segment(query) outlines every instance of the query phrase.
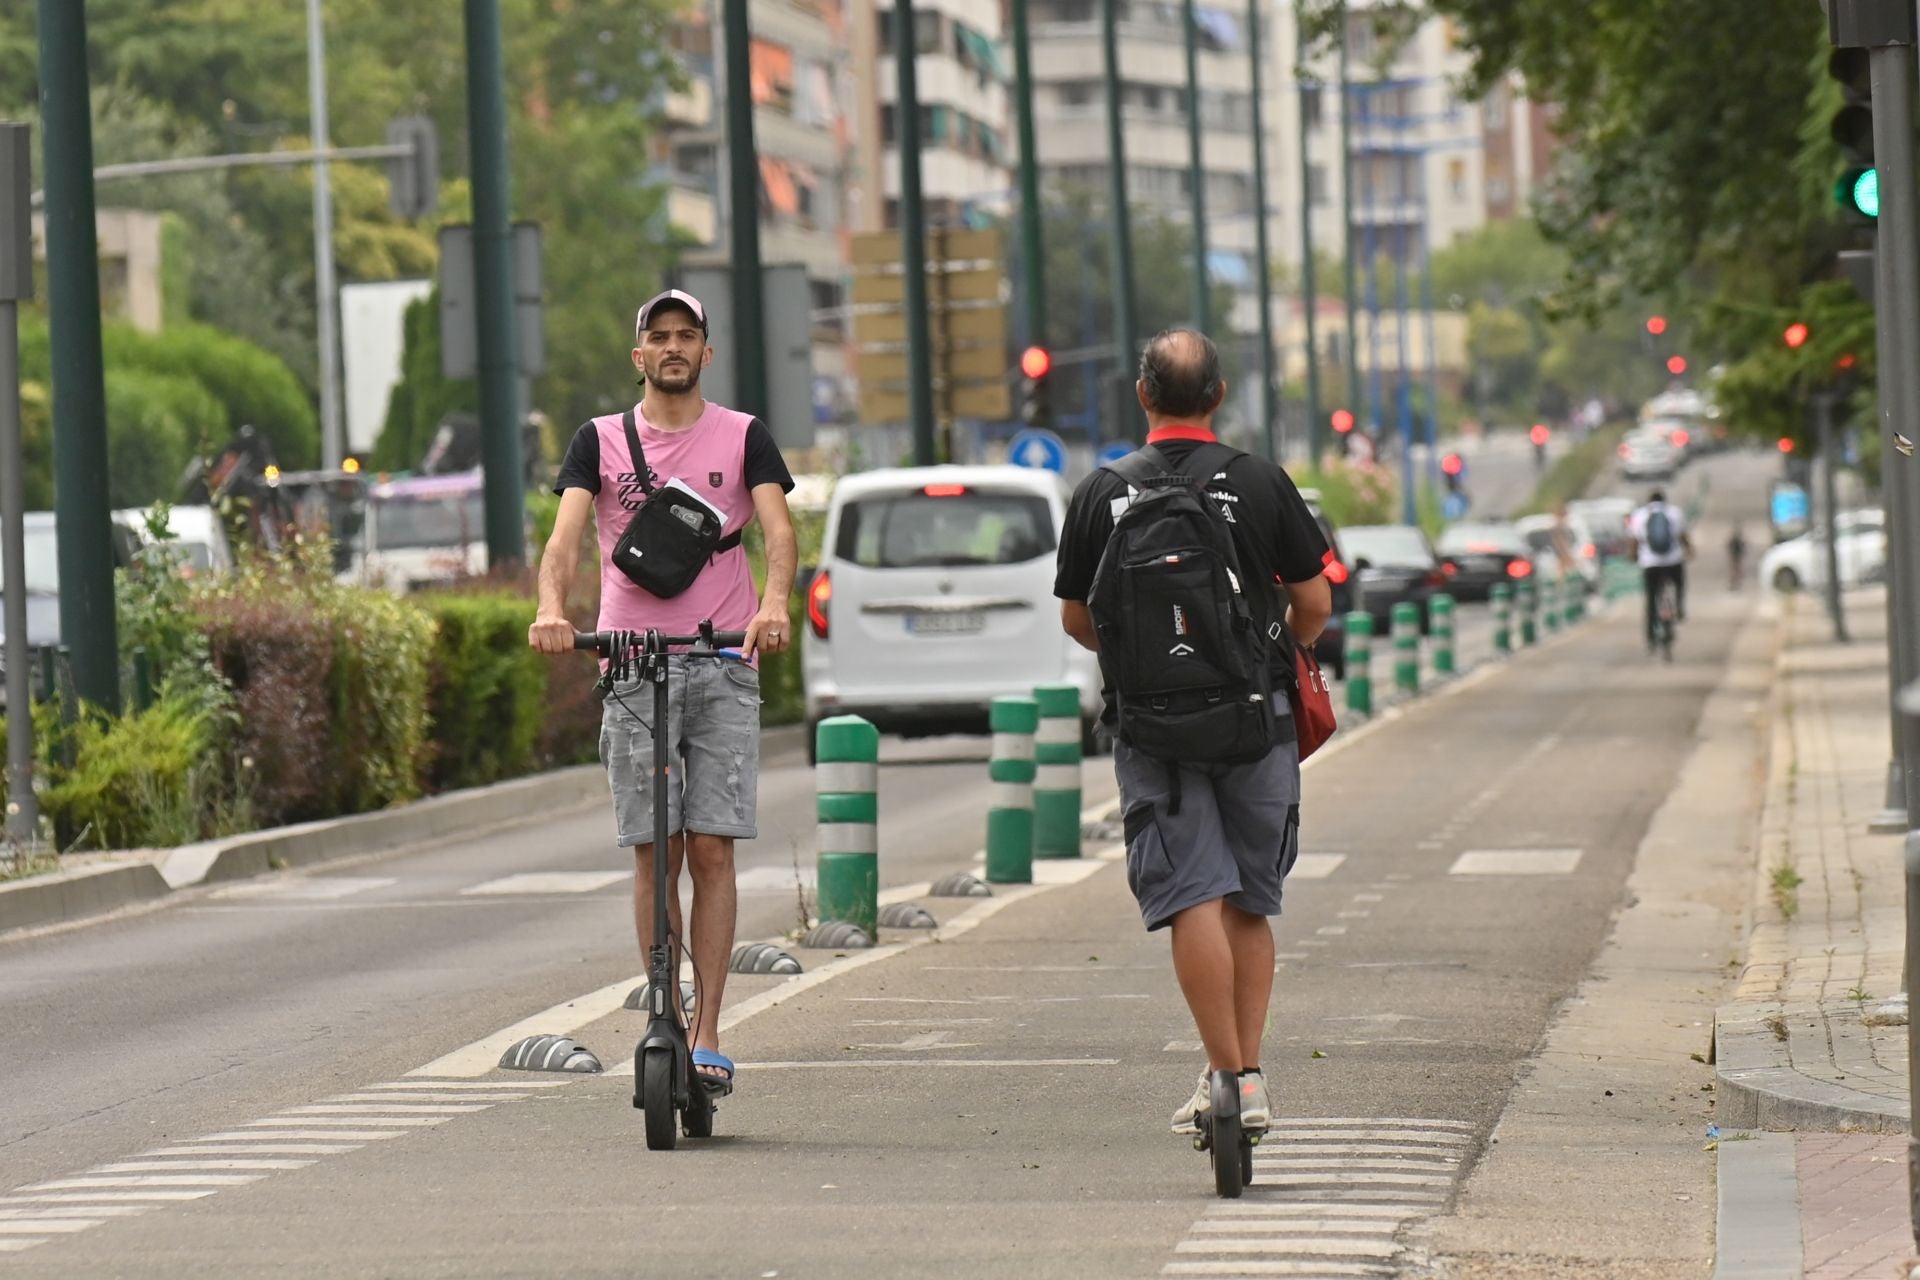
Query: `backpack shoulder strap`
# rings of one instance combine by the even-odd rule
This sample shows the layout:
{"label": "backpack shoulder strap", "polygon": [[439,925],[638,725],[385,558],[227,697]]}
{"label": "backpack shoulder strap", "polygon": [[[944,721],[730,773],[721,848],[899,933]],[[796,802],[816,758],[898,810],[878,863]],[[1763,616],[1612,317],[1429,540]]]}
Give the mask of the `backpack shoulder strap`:
{"label": "backpack shoulder strap", "polygon": [[630,405],[623,413],[622,421],[637,479],[644,495],[651,496],[654,488],[649,479],[643,450],[637,430],[635,414],[633,409]]}
{"label": "backpack shoulder strap", "polygon": [[1103,469],[1119,476],[1133,488],[1144,488],[1148,483],[1179,473],[1169,465],[1165,455],[1152,445],[1146,445],[1113,462],[1104,465]]}

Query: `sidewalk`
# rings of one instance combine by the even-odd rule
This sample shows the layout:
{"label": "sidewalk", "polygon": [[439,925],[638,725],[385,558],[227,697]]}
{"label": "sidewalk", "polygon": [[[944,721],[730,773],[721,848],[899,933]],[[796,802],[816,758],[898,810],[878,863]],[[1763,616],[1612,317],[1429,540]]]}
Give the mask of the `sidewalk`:
{"label": "sidewalk", "polygon": [[[1905,936],[1902,837],[1868,834],[1867,823],[1882,807],[1889,734],[1884,592],[1876,589],[1852,593],[1846,604],[1852,644],[1837,644],[1818,600],[1804,595],[1781,600],[1781,640],[1770,756],[1751,909],[1753,924],[1736,992],[1714,1020],[1720,1127],[1720,1276],[1892,1276],[1911,1254],[1903,1139],[1909,1123],[1906,1015],[1881,1008],[1900,989]],[[1745,1134],[1739,1130],[1795,1130],[1794,1134]]]}

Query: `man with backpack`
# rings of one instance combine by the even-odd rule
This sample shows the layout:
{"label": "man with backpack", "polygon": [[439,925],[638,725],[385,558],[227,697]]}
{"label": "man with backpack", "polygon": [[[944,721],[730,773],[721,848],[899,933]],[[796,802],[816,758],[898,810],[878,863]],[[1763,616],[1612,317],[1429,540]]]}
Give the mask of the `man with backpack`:
{"label": "man with backpack", "polygon": [[1670,582],[1674,586],[1678,619],[1685,617],[1685,563],[1693,551],[1684,511],[1666,502],[1663,491],[1654,490],[1646,503],[1629,517],[1629,529],[1637,562],[1642,571],[1646,602],[1645,633],[1650,653],[1656,648],[1658,639],[1656,627],[1660,593],[1663,585]]}
{"label": "man with backpack", "polygon": [[1282,883],[1297,856],[1301,772],[1287,690],[1295,645],[1311,646],[1331,614],[1331,590],[1321,573],[1331,555],[1307,506],[1283,469],[1217,442],[1210,424],[1226,393],[1216,348],[1201,332],[1177,328],[1157,335],[1143,350],[1136,392],[1150,426],[1146,447],[1090,475],[1073,494],[1059,549],[1055,589],[1067,633],[1101,657],[1123,814],[1129,883],[1149,931],[1171,926],[1174,968],[1210,1062],[1194,1095],[1172,1118],[1175,1132],[1196,1132],[1196,1117],[1210,1108],[1209,1071],[1239,1074],[1242,1125],[1267,1128],[1272,1107],[1261,1071],[1261,1044],[1273,979],[1274,941],[1268,918],[1280,912]]}

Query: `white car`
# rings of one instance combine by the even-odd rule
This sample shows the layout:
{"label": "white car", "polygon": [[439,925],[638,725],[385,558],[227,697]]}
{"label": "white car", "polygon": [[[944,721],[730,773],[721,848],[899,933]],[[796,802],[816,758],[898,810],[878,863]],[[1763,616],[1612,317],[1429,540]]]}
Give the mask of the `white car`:
{"label": "white car", "polygon": [[[1555,580],[1562,568],[1553,543],[1554,515],[1536,515],[1522,518],[1514,523],[1532,552],[1536,582]],[[1570,513],[1567,519],[1568,535],[1573,562],[1573,571],[1589,592],[1597,590],[1601,582],[1602,572],[1600,549],[1591,529],[1583,519]]]}
{"label": "white car", "polygon": [[[1886,562],[1886,540],[1883,511],[1876,509],[1863,509],[1839,513],[1835,519],[1837,557],[1841,586],[1846,587],[1877,580],[1884,574]],[[1811,532],[1776,544],[1761,557],[1758,570],[1759,581],[1785,593],[1822,586],[1826,583],[1827,557],[1824,522],[1817,522]]]}
{"label": "white car", "polygon": [[1060,530],[1071,493],[1063,478],[1048,471],[1014,466],[938,466],[879,470],[846,476],[835,487],[824,532],[821,563],[805,581],[807,625],[801,638],[810,752],[819,719],[840,714],[860,714],[883,732],[911,736],[987,732],[991,701],[1002,695],[1030,695],[1035,684],[1065,682],[1078,687],[1084,746],[1105,747],[1098,725],[1102,683],[1096,658],[1064,634],[1052,589]]}
{"label": "white car", "polygon": [[1682,460],[1680,451],[1665,432],[1655,430],[1641,430],[1628,435],[1618,447],[1621,475],[1628,480],[1656,480],[1671,477]]}

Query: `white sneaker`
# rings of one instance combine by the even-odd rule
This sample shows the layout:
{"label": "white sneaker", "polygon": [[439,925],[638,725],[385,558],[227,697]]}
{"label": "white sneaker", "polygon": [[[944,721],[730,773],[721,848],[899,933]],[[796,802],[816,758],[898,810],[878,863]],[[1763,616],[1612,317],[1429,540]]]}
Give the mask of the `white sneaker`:
{"label": "white sneaker", "polygon": [[1198,1086],[1192,1098],[1174,1113],[1171,1124],[1172,1131],[1177,1134],[1195,1134],[1199,1131],[1197,1117],[1211,1109],[1211,1086],[1210,1071],[1203,1068],[1200,1074]]}
{"label": "white sneaker", "polygon": [[1265,1131],[1271,1124],[1271,1104],[1266,1080],[1258,1070],[1241,1073],[1239,1079],[1241,1123],[1244,1130]]}

